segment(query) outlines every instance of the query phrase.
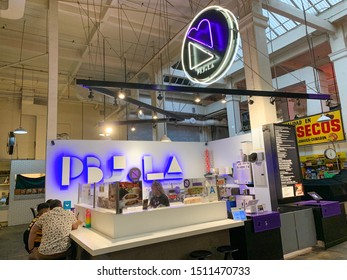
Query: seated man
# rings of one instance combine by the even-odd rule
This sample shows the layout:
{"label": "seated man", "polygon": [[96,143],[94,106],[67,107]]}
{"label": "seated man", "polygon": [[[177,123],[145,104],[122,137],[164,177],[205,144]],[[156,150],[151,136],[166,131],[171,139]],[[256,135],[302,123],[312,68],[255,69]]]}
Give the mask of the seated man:
{"label": "seated man", "polygon": [[[37,205],[37,211],[38,213],[36,217],[34,218],[33,219],[26,230],[23,235],[23,239],[25,246],[25,248],[29,254],[30,252],[30,251],[28,247],[28,242],[30,231],[32,227],[38,219],[42,214],[49,211],[50,209],[50,207],[48,203],[41,203]],[[34,247],[39,247],[41,242],[42,233],[40,229],[39,231],[37,231],[34,241]]]}
{"label": "seated man", "polygon": [[[29,247],[32,251],[32,255],[33,259],[63,259],[67,257],[71,244],[70,237],[69,237],[71,230],[77,229],[82,222],[76,218],[73,212],[63,209],[61,201],[56,199],[51,201],[50,206],[50,211],[42,215],[35,223],[31,229],[29,237]],[[40,246],[36,249],[34,246],[34,241],[36,234],[41,228],[42,232],[42,237]]]}

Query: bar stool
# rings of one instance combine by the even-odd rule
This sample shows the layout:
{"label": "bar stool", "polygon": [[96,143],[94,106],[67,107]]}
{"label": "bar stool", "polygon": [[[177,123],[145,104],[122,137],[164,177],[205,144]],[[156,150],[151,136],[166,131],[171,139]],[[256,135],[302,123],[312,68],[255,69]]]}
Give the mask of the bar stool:
{"label": "bar stool", "polygon": [[199,260],[203,260],[211,256],[212,256],[212,252],[211,252],[207,250],[197,250],[192,252],[191,251],[190,256],[191,258]]}
{"label": "bar stool", "polygon": [[228,260],[227,259],[233,260],[234,259],[232,254],[238,251],[239,250],[231,246],[227,245],[223,246],[221,246],[217,248],[217,251],[224,254],[224,260]]}

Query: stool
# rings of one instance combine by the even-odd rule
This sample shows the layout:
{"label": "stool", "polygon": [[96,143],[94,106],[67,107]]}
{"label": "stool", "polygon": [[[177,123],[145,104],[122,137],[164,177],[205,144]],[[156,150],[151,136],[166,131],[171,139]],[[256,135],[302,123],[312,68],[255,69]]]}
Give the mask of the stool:
{"label": "stool", "polygon": [[217,248],[217,251],[221,253],[224,253],[224,260],[230,259],[232,260],[234,259],[232,255],[234,253],[238,251],[238,249],[231,247],[233,246],[226,245],[225,246],[221,246]]}
{"label": "stool", "polygon": [[194,259],[201,260],[205,259],[211,256],[212,254],[212,252],[205,250],[197,250],[195,251],[194,251],[190,253],[190,257]]}

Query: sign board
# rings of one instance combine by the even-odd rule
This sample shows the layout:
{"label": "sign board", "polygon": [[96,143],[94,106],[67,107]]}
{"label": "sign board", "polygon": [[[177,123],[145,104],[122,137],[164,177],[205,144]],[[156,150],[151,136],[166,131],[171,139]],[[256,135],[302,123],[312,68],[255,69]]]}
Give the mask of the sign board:
{"label": "sign board", "polygon": [[236,54],[239,43],[239,36],[238,25],[235,16],[228,10],[218,6],[210,6],[200,12],[192,21],[188,28],[183,41],[181,54],[183,70],[187,76],[193,83],[210,84],[223,77],[231,65]]}
{"label": "sign board", "polygon": [[[270,193],[277,196],[270,199],[273,201],[277,200],[278,203],[289,202],[288,200],[300,200],[300,197],[304,195],[304,191],[302,183],[302,176],[299,157],[297,141],[296,140],[296,132],[294,126],[282,124],[263,125],[265,150],[267,169],[267,173],[272,175],[268,177],[270,188]],[[274,211],[278,207],[272,205]]]}
{"label": "sign board", "polygon": [[317,144],[326,143],[332,141],[334,142],[337,141],[345,140],[345,135],[343,127],[342,119],[340,110],[335,110],[324,114],[332,120],[324,122],[318,122],[319,117],[323,114],[318,114],[303,118],[296,119],[288,122],[284,122],[283,124],[287,124],[296,126],[295,127],[298,146],[310,145]]}

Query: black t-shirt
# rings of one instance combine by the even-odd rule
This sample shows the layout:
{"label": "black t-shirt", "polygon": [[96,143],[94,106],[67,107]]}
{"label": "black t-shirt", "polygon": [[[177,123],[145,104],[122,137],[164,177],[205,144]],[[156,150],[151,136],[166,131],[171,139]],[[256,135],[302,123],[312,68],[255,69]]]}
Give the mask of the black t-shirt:
{"label": "black t-shirt", "polygon": [[162,206],[170,206],[170,203],[168,198],[165,194],[161,194],[158,198],[158,196],[153,196],[150,200],[150,205],[154,208],[156,208]]}

